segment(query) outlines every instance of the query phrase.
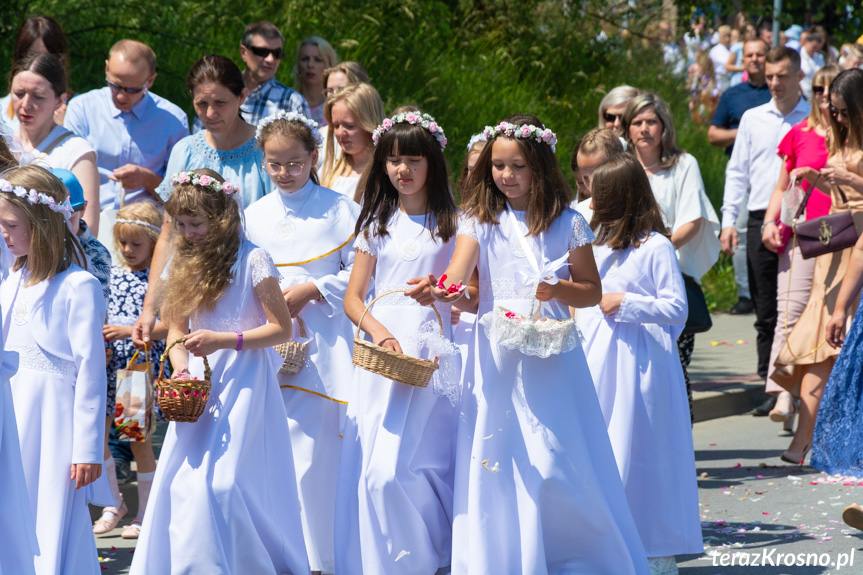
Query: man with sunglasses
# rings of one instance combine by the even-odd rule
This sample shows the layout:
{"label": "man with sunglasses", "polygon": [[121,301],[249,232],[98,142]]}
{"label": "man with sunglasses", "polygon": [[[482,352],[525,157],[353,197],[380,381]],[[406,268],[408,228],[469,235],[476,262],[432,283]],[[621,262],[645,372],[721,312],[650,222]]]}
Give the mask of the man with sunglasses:
{"label": "man with sunglasses", "polygon": [[[777,153],[777,147],[790,128],[808,117],[811,107],[800,95],[800,82],[804,76],[800,66],[800,55],[794,50],[783,47],[774,47],[767,53],[765,75],[771,96],[771,101],[744,112],[739,125],[731,158],[727,166],[722,211],[722,226],[720,237],[723,251],[730,254],[739,249],[738,234],[735,225],[738,215],[744,205],[748,208],[749,214],[747,225],[749,239],[746,248],[749,285],[755,307],[757,339],[758,375],[766,380],[772,370],[769,361],[777,319],[777,289],[778,255],[767,249],[761,241],[766,210],[779,175],[782,160]],[[768,400],[751,413],[760,416],[767,415],[775,403],[776,395],[768,395]],[[748,200],[744,201],[747,190],[750,190]]]}
{"label": "man with sunglasses", "polygon": [[154,191],[164,178],[168,158],[175,143],[189,134],[188,119],[184,111],[169,101],[149,91],[156,77],[156,56],[148,45],[132,40],[121,40],[110,49],[105,70],[106,86],[75,97],[68,104],[64,125],[73,132],[87,140],[97,153],[97,165],[100,176],[100,201],[102,209],[119,209],[121,204],[156,198]]}
{"label": "man with sunglasses", "polygon": [[[284,39],[278,28],[268,21],[258,21],[248,25],[244,31],[239,49],[241,58],[246,66],[242,73],[248,94],[240,110],[245,121],[255,126],[260,120],[281,110],[297,112],[307,117],[312,117],[308,105],[300,93],[277,81],[275,77],[284,56]],[[193,132],[201,131],[204,127],[196,116],[193,123]]]}

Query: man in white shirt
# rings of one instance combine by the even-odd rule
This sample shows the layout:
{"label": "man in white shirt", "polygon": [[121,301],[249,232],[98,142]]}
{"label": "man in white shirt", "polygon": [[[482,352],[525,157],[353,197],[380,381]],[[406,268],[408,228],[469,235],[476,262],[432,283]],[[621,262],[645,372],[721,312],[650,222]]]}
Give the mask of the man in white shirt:
{"label": "man in white shirt", "polygon": [[717,91],[721,93],[728,89],[730,85],[731,72],[727,70],[727,65],[730,58],[731,32],[730,26],[724,25],[718,28],[719,42],[710,49],[709,56],[713,64],[715,77],[715,83]]}
{"label": "man in white shirt", "polygon": [[[772,98],[768,103],[748,110],[743,114],[737,133],[731,158],[727,166],[722,212],[722,228],[720,236],[723,251],[732,255],[737,247],[737,234],[735,222],[748,186],[750,190],[748,204],[749,214],[748,227],[747,258],[750,289],[755,306],[759,376],[766,379],[769,371],[769,359],[777,318],[777,285],[778,255],[766,249],[760,240],[765,211],[779,175],[781,160],[777,153],[778,144],[792,126],[808,117],[810,106],[799,94],[799,83],[803,76],[800,66],[800,55],[794,50],[783,47],[774,47],[767,53],[766,68],[766,79]],[[772,406],[762,405],[754,414],[765,416]]]}

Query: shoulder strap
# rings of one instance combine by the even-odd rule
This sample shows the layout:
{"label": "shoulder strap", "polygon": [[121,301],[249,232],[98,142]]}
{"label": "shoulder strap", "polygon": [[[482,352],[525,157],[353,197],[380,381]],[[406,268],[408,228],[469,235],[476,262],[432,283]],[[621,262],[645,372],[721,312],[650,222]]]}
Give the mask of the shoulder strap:
{"label": "shoulder strap", "polygon": [[[801,203],[800,203],[793,219],[794,222],[800,217],[803,212],[814,189],[821,176],[821,171],[819,170],[816,178],[809,188]],[[842,196],[844,202],[847,203],[844,193],[840,188],[840,193]]]}
{"label": "shoulder strap", "polygon": [[55,148],[63,141],[74,134],[70,130],[61,135],[38,155],[33,161],[34,164],[39,161],[43,159]]}

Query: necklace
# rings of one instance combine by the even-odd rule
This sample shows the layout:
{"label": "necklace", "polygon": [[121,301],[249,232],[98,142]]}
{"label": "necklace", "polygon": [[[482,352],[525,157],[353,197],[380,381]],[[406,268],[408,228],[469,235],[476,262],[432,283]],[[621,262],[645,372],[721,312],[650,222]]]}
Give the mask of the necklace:
{"label": "necklace", "polygon": [[661,162],[661,160],[660,160],[649,166],[643,166],[643,168],[645,171],[645,172],[649,171],[658,166]]}

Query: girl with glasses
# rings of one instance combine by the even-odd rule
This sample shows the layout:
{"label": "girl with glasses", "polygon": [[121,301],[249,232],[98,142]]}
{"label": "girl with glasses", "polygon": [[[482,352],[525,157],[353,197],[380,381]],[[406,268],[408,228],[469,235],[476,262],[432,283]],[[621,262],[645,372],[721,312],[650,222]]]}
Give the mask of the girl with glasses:
{"label": "girl with glasses", "polygon": [[343,302],[354,259],[353,234],[360,207],[351,199],[320,185],[315,167],[321,138],[315,122],[299,114],[281,112],[260,121],[256,142],[263,152],[268,172],[276,190],[250,206],[246,211],[249,239],[272,255],[280,273],[280,287],[294,322],[293,331],[296,339],[308,341],[306,361],[297,373],[280,373],[278,377],[290,431],[305,543],[312,571],[333,574],[335,567],[333,540],[336,487],[341,443],[340,432],[353,374],[351,355],[352,327],[343,310]]}

